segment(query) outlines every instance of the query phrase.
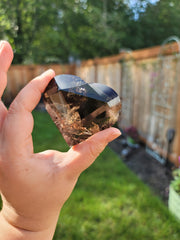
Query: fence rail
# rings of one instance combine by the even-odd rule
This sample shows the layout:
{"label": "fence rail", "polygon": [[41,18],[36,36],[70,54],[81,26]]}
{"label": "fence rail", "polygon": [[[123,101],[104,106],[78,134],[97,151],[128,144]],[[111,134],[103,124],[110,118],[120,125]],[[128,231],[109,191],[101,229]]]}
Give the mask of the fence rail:
{"label": "fence rail", "polygon": [[23,86],[33,78],[49,68],[54,69],[57,75],[64,73],[75,74],[79,76],[87,82],[97,82],[105,84],[115,89],[119,94],[122,100],[122,117],[119,121],[119,125],[124,128],[131,126],[135,126],[139,131],[141,136],[155,151],[159,151],[165,155],[167,150],[166,133],[169,128],[174,128],[176,132],[175,138],[170,159],[178,165],[178,157],[180,154],[180,109],[177,104],[180,103],[180,57],[177,43],[164,45],[163,48],[160,46],[134,51],[124,51],[117,55],[103,58],[98,58],[91,60],[84,61],[79,65],[30,65],[32,66],[12,65],[8,73],[8,85],[5,94],[6,102],[14,97]]}

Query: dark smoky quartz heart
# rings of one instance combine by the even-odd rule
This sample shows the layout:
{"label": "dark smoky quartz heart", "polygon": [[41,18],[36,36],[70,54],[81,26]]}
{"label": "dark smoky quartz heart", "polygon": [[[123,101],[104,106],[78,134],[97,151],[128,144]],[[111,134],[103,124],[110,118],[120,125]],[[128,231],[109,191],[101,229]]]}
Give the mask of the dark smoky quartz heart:
{"label": "dark smoky quartz heart", "polygon": [[71,146],[75,145],[83,141],[95,133],[99,131],[107,128],[113,125],[117,122],[121,108],[121,104],[120,99],[117,93],[111,88],[105,85],[98,83],[87,83],[80,78],[76,76],[72,75],[62,74],[54,77],[50,82],[45,91],[43,96],[46,109],[49,114],[63,136],[68,145]]}

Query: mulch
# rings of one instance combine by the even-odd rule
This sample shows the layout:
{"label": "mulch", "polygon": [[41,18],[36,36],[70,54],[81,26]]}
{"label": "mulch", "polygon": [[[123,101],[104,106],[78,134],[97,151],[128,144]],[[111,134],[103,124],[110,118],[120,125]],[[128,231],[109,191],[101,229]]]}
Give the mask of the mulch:
{"label": "mulch", "polygon": [[109,145],[112,150],[117,153],[121,160],[126,164],[128,168],[134,172],[138,177],[140,179],[152,189],[152,191],[162,199],[166,205],[168,204],[169,186],[170,183],[172,179],[172,164],[169,162],[165,165],[162,164],[155,159],[146,152],[146,146],[142,144],[138,144],[138,147],[132,148],[128,146],[127,145],[125,140],[122,135],[120,137],[110,143]]}

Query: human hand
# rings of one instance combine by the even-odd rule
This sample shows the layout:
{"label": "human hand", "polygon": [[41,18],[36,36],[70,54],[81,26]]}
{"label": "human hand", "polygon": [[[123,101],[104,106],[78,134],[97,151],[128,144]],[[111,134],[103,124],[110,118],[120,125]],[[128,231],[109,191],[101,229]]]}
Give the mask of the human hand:
{"label": "human hand", "polygon": [[[35,154],[33,151],[32,133],[34,121],[31,112],[38,103],[44,90],[49,82],[55,75],[51,69],[44,73],[27,84],[20,92],[7,110],[1,100],[0,103],[0,191],[3,202],[3,207],[0,216],[0,239],[6,240],[25,239],[41,240],[52,239],[60,211],[65,201],[67,200],[73,189],[81,172],[91,165],[108,143],[120,135],[119,130],[114,128],[107,129],[96,134],[78,145],[74,146],[66,153],[50,150]],[[13,52],[11,47],[8,42],[2,41],[0,45],[0,99],[7,84],[7,72],[13,58]]]}

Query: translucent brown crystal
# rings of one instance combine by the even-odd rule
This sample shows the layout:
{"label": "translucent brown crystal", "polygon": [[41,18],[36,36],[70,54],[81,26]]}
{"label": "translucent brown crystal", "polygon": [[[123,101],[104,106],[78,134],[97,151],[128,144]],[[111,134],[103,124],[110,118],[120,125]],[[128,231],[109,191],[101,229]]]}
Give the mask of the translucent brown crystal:
{"label": "translucent brown crystal", "polygon": [[63,136],[68,145],[72,146],[77,144],[83,141],[95,133],[99,131],[107,128],[113,125],[117,122],[121,108],[121,103],[118,95],[113,89],[102,84],[96,83],[91,83],[89,84],[85,82],[80,78],[76,76],[63,74],[56,76],[51,80],[44,93],[44,101],[46,108],[52,119]]}

